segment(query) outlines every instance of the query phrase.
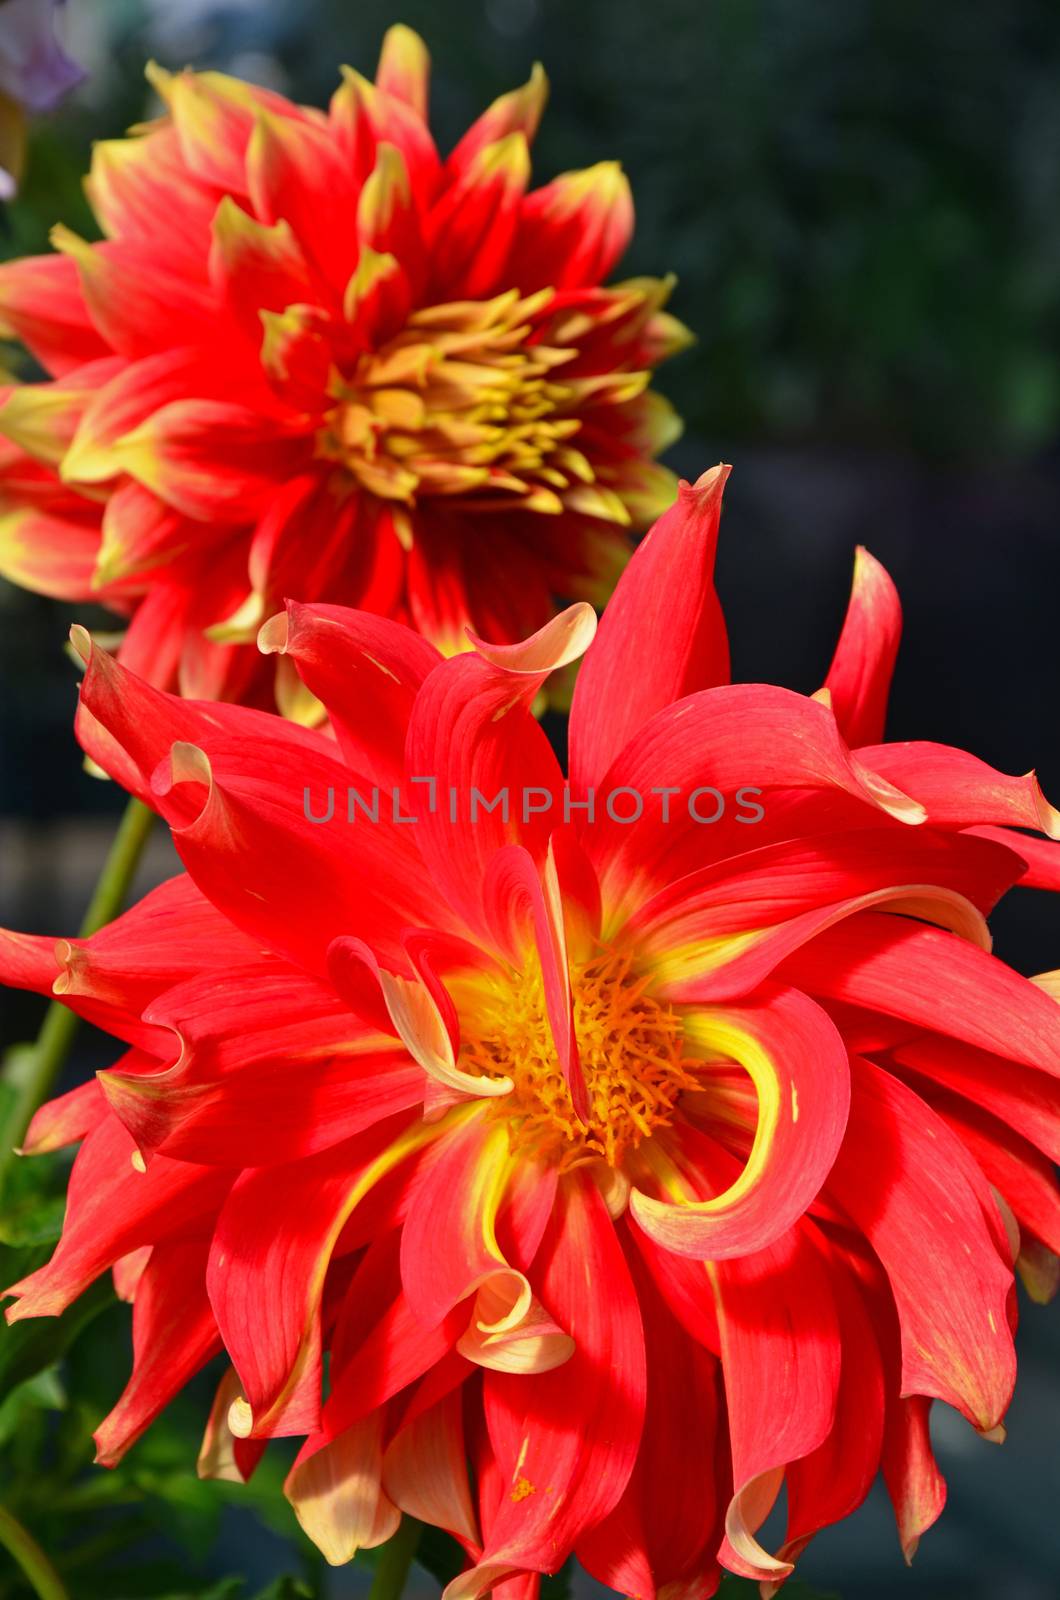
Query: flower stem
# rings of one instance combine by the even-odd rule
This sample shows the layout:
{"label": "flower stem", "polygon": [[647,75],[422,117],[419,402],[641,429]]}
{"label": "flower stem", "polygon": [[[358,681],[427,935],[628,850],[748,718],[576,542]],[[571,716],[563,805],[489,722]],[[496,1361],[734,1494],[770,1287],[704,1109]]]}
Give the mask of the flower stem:
{"label": "flower stem", "polygon": [[39,1600],[70,1600],[67,1590],[39,1544],[12,1514],[0,1505],[0,1543],[9,1553],[27,1578]]}
{"label": "flower stem", "polygon": [[[70,1050],[80,1018],[59,1001],[51,1001],[35,1044],[16,1046],[5,1058],[3,1080],[15,1093],[0,1125],[0,1177],[6,1168],[16,1147],[21,1143],[33,1115],[51,1091]],[[129,799],[80,929],[80,937],[87,937],[112,920],[122,909],[154,820],[154,813],[136,798]]]}
{"label": "flower stem", "polygon": [[421,1523],[406,1513],[394,1535],[381,1548],[368,1600],[398,1600],[402,1595],[422,1531]]}

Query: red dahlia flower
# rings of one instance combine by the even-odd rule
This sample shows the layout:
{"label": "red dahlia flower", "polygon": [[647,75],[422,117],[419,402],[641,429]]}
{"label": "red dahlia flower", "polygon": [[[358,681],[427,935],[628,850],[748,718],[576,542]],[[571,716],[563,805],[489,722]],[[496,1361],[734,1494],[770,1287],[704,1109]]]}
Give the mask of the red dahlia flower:
{"label": "red dahlia flower", "polygon": [[[262,691],[263,663],[253,644],[259,624],[291,594],[400,616],[447,653],[464,649],[468,622],[495,641],[517,640],[549,619],[554,593],[603,601],[624,561],[629,527],[644,527],[672,501],[675,480],[652,460],[680,431],[674,413],[648,386],[654,366],[687,342],[687,331],[662,309],[672,283],[644,278],[602,288],[633,232],[632,196],[616,162],[566,174],[531,192],[529,150],[548,91],[540,67],[523,88],[497,99],[442,162],[426,125],[428,59],[420,38],[400,26],[387,33],[375,86],[348,68],[326,114],[216,73],[149,71],[167,114],[126,139],[97,144],[86,188],[105,240],[91,244],[58,227],[55,254],[0,267],[0,330],[21,339],[52,377],[10,390],[0,412],[0,572],[25,586],[72,600],[96,599],[132,618],[121,657],[151,681],[199,697],[247,698]],[[295,675],[281,659],[281,707],[296,709]]]}
{"label": "red dahlia flower", "polygon": [[[620,1593],[670,1599],[713,1594],[722,1567],[778,1585],[813,1534],[856,1508],[882,1469],[907,1555],[944,1503],[927,1427],[933,1398],[997,1439],[1014,1382],[1014,1263],[1037,1298],[1055,1288],[1060,1235],[1060,1004],[991,955],[985,915],[1015,881],[1057,885],[1056,847],[1015,829],[1060,830],[1032,777],[1006,778],[959,749],[877,742],[900,623],[891,581],[864,552],[826,691],[812,698],[764,684],[727,686],[729,652],[711,573],[724,468],[681,493],[634,557],[585,657],[572,705],[570,788],[529,706],[548,672],[584,649],[596,619],[576,605],[525,642],[443,660],[429,642],[389,619],[328,606],[292,604],[261,631],[327,708],[334,738],[245,707],[196,705],[151,688],[77,634],[86,665],[78,729],[87,752],[168,819],[187,871],[85,942],[3,935],[2,971],[10,982],[54,994],[127,1045],[116,1065],[38,1112],[26,1145],[40,1151],[79,1139],[64,1233],[51,1262],[14,1287],[13,1318],[58,1313],[110,1266],[134,1304],[135,1370],[97,1436],[100,1461],[114,1463],[195,1370],[224,1348],[230,1360],[205,1437],[201,1471],[247,1477],[272,1436],[306,1436],[286,1488],[303,1525],[332,1562],[386,1539],[404,1511],[453,1532],[469,1558],[447,1597],[526,1596],[571,1553]],[[773,1554],[754,1538],[784,1483],[788,1531]]]}

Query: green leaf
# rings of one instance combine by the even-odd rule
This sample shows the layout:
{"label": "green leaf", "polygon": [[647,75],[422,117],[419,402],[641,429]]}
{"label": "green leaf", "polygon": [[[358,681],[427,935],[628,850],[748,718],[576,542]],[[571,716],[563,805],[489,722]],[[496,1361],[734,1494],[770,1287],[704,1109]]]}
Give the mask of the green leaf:
{"label": "green leaf", "polygon": [[54,1368],[47,1368],[26,1380],[8,1393],[0,1404],[0,1451],[23,1424],[24,1415],[27,1410],[52,1411],[63,1409],[67,1403],[65,1391]]}
{"label": "green leaf", "polygon": [[[55,1243],[61,1232],[66,1202],[66,1187],[71,1163],[70,1152],[65,1151],[13,1160],[4,1173],[0,1202],[0,1244],[17,1247]],[[0,1127],[3,1121],[3,1110],[13,1093],[11,1085],[0,1079]]]}
{"label": "green leaf", "polygon": [[[78,1335],[114,1298],[108,1279],[104,1278],[96,1282],[59,1318],[35,1318],[13,1324],[0,1323],[0,1395],[5,1393],[58,1362]],[[17,1281],[40,1266],[51,1254],[50,1247],[26,1246],[21,1248],[0,1247],[0,1275],[3,1287]]]}
{"label": "green leaf", "polygon": [[415,1556],[416,1563],[432,1576],[444,1587],[465,1568],[466,1558],[462,1548],[454,1538],[437,1528],[424,1525]]}

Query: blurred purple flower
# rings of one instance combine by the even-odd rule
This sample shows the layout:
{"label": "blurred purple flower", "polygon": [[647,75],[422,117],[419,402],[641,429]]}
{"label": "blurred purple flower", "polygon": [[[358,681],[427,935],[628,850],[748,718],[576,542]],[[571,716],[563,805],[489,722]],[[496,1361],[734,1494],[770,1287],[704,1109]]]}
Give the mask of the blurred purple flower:
{"label": "blurred purple flower", "polygon": [[15,191],[22,166],[26,113],[51,110],[84,76],[83,70],[64,53],[56,33],[56,14],[63,0],[0,0],[0,199],[10,199]]}

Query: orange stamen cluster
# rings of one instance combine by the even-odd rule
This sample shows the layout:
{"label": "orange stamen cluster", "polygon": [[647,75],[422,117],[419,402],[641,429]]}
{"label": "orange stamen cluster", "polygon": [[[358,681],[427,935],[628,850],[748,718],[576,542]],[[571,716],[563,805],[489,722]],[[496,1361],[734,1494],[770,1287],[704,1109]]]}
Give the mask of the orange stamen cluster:
{"label": "orange stamen cluster", "polygon": [[503,511],[518,509],[553,515],[571,509],[626,526],[632,520],[621,498],[601,481],[587,457],[570,442],[583,426],[576,412],[606,384],[613,403],[633,399],[647,388],[649,372],[626,372],[557,381],[553,372],[578,357],[578,348],[536,337],[533,323],[553,296],[549,290],[525,298],[513,290],[489,300],[445,304],[414,312],[403,330],[380,348],[363,354],[349,378],[334,378],[331,390],[336,401],[317,440],[321,457],[340,462],[361,487],[386,500],[412,506],[424,496],[461,496],[462,510]]}
{"label": "orange stamen cluster", "polygon": [[462,1026],[462,1066],[468,1072],[512,1078],[513,1093],[493,1103],[494,1113],[508,1118],[512,1145],[557,1162],[563,1170],[600,1157],[613,1167],[661,1127],[669,1126],[680,1094],[699,1086],[683,1055],[683,1031],[680,1016],[647,993],[648,980],[634,971],[629,955],[605,951],[571,973],[575,1034],[590,1107],[587,1124],[577,1118],[553,1041],[540,974],[534,963],[517,976],[491,979]]}

